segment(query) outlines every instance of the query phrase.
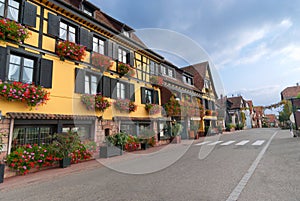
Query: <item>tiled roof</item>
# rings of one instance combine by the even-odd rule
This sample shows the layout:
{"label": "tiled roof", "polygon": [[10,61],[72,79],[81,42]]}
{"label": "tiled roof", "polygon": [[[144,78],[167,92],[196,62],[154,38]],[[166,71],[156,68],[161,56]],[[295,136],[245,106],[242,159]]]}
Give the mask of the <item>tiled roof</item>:
{"label": "tiled roof", "polygon": [[237,96],[239,97],[233,97],[227,98],[227,102],[228,100],[231,104],[230,105],[230,109],[241,109],[242,106],[243,108],[243,104],[241,107],[241,103],[245,100],[243,100],[242,96]]}
{"label": "tiled roof", "polygon": [[300,86],[295,86],[291,87],[288,87],[284,89],[281,93],[281,97],[283,101],[284,100],[294,98],[300,93]]}
{"label": "tiled roof", "polygon": [[72,119],[81,120],[93,120],[97,118],[96,116],[88,115],[70,115],[56,114],[52,114],[34,113],[17,113],[11,112],[6,114],[13,119],[23,119],[48,120],[74,120]]}
{"label": "tiled roof", "polygon": [[264,107],[260,106],[256,106],[255,105],[254,110],[256,114],[257,117],[259,115],[261,118],[264,114]]}

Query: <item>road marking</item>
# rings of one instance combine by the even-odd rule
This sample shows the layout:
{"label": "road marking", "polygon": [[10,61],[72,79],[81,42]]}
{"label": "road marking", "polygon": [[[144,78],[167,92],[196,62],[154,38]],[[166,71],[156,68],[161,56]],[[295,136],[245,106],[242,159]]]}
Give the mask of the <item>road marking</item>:
{"label": "road marking", "polygon": [[262,150],[257,157],[250,167],[247,172],[240,181],[239,183],[231,193],[226,201],[237,201],[241,193],[247,184],[249,180],[253,174],[259,163],[269,146],[272,140],[276,135],[278,132],[277,130],[271,137],[268,141],[264,148]]}
{"label": "road marking", "polygon": [[210,143],[212,141],[206,141],[199,143],[195,144],[195,146],[198,146]]}
{"label": "road marking", "polygon": [[224,141],[218,141],[214,142],[210,144],[207,145],[216,145],[223,142]]}
{"label": "road marking", "polygon": [[226,142],[221,144],[222,145],[229,145],[235,142],[236,141],[230,141]]}
{"label": "road marking", "polygon": [[240,142],[235,145],[241,146],[246,144],[250,141],[248,140],[244,140]]}
{"label": "road marking", "polygon": [[259,146],[262,145],[265,141],[266,140],[258,140],[251,145],[255,146]]}

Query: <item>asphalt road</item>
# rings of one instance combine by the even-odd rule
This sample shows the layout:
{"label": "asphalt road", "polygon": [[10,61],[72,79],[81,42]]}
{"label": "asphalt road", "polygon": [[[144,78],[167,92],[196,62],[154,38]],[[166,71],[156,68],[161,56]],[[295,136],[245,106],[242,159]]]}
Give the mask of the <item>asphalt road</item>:
{"label": "asphalt road", "polygon": [[160,200],[181,200],[228,201],[232,200],[247,201],[278,201],[300,201],[300,173],[300,153],[299,138],[292,138],[290,132],[277,129],[252,129],[233,134],[219,135],[206,138],[204,142],[198,141],[191,145],[187,142],[177,145],[171,145],[159,152],[135,157],[127,156],[122,159],[108,159],[105,166],[84,172],[69,174],[65,176],[13,189],[0,192],[0,200],[78,200]]}

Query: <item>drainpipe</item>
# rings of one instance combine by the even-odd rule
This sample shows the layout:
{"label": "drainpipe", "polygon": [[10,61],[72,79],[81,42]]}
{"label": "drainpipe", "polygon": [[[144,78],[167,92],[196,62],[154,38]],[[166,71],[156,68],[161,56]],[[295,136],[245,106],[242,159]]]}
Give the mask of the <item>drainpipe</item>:
{"label": "drainpipe", "polygon": [[14,123],[14,119],[11,119],[10,124],[9,139],[8,147],[7,154],[10,154],[11,152],[12,145],[13,135]]}

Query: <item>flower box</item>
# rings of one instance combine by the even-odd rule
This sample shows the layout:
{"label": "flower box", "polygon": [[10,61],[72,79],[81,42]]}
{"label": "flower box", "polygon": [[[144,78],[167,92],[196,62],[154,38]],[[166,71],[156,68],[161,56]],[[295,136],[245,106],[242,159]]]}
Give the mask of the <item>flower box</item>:
{"label": "flower box", "polygon": [[130,65],[119,62],[117,67],[117,71],[120,75],[121,76],[127,75],[132,76],[136,75],[135,74],[135,71],[134,70]]}
{"label": "flower box", "polygon": [[57,44],[56,49],[56,54],[61,58],[59,59],[64,60],[65,58],[78,61],[82,61],[84,59],[86,47],[69,41],[61,41]]}
{"label": "flower box", "polygon": [[27,28],[16,22],[8,19],[0,19],[0,40],[7,41],[5,40],[9,40],[22,44],[29,36],[29,32]]}
{"label": "flower box", "polygon": [[113,64],[110,59],[110,58],[101,54],[97,53],[93,53],[92,58],[92,63],[98,70],[99,68],[101,72],[103,72],[111,68]]}
{"label": "flower box", "polygon": [[159,114],[161,112],[161,108],[160,105],[156,104],[145,104],[145,107],[146,111],[150,114],[148,115],[152,115]]}
{"label": "flower box", "polygon": [[113,146],[105,145],[107,146],[100,146],[100,154],[99,152],[100,158],[108,158],[110,157],[122,155],[123,153],[122,149],[119,148],[121,147]]}
{"label": "flower box", "polygon": [[149,82],[150,80],[150,83],[154,86],[162,86],[163,84],[163,78],[160,76],[151,76]]}
{"label": "flower box", "polygon": [[137,107],[134,102],[129,100],[130,99],[119,99],[117,100],[113,103],[116,110],[121,111],[119,112],[124,112],[128,113],[136,111]]}
{"label": "flower box", "polygon": [[86,94],[85,94],[81,96],[81,102],[85,105],[88,110],[97,110],[103,112],[109,107],[111,106],[110,102],[104,98],[101,94],[92,95]]}
{"label": "flower box", "polygon": [[41,105],[45,104],[49,99],[49,92],[48,92],[40,86],[36,86],[32,84],[26,84],[19,82],[7,83],[3,83],[0,79],[0,98],[11,102],[16,101],[23,102],[27,104],[30,108]]}

